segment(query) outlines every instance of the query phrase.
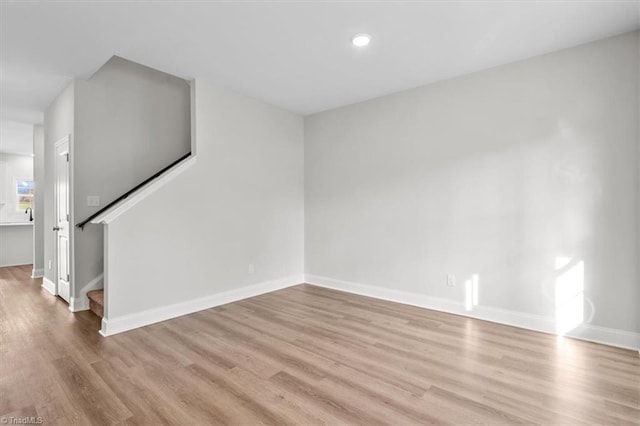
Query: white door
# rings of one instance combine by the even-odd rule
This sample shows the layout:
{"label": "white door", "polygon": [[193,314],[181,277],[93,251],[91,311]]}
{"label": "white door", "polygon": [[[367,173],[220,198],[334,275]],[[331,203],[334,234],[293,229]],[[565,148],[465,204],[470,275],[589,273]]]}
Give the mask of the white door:
{"label": "white door", "polygon": [[56,164],[55,168],[56,172],[55,191],[56,217],[56,225],[53,229],[56,233],[57,263],[57,288],[59,296],[69,303],[70,295],[70,234],[69,223],[70,219],[69,162],[69,139],[66,138],[56,144]]}

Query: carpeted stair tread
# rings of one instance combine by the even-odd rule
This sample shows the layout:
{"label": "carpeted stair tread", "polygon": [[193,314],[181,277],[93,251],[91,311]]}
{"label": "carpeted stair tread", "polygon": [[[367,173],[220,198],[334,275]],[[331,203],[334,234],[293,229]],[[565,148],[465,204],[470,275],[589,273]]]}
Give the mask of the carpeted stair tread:
{"label": "carpeted stair tread", "polygon": [[97,315],[102,318],[104,311],[104,290],[100,289],[101,290],[94,290],[87,292],[87,296],[90,302],[90,310],[94,312]]}

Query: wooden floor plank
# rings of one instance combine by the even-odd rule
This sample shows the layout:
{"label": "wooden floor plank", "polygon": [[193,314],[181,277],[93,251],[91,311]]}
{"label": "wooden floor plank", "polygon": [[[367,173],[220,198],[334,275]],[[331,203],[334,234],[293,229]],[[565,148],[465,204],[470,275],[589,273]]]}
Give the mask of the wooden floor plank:
{"label": "wooden floor plank", "polygon": [[70,313],[66,304],[41,288],[41,279],[30,279],[31,266],[0,268],[0,418],[42,418],[43,424],[73,425],[244,424],[294,425],[347,424],[443,424],[640,425],[640,358],[636,352],[530,331],[308,285],[296,286],[106,338],[97,335],[101,320],[90,312]]}

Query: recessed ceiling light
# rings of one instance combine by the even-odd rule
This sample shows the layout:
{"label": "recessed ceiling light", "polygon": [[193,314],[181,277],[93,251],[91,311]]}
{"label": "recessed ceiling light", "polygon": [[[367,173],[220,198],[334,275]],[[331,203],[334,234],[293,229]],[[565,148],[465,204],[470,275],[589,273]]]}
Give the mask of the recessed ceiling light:
{"label": "recessed ceiling light", "polygon": [[353,45],[357,47],[362,47],[366,46],[370,43],[371,37],[369,34],[361,33],[353,36],[351,40]]}

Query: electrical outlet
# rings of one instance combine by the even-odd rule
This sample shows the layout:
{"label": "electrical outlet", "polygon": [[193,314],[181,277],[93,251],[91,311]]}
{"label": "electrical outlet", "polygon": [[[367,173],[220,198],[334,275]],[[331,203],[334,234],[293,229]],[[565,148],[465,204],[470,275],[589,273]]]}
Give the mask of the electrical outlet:
{"label": "electrical outlet", "polygon": [[254,264],[249,264],[248,267],[248,272],[249,274],[253,274],[255,271],[255,269]]}
{"label": "electrical outlet", "polygon": [[87,206],[90,207],[96,207],[100,206],[100,196],[92,195],[88,196],[87,197]]}
{"label": "electrical outlet", "polygon": [[48,269],[51,270],[52,268],[52,260],[48,260]]}
{"label": "electrical outlet", "polygon": [[454,287],[456,286],[456,282],[455,275],[451,274],[448,274],[447,277],[447,286]]}

